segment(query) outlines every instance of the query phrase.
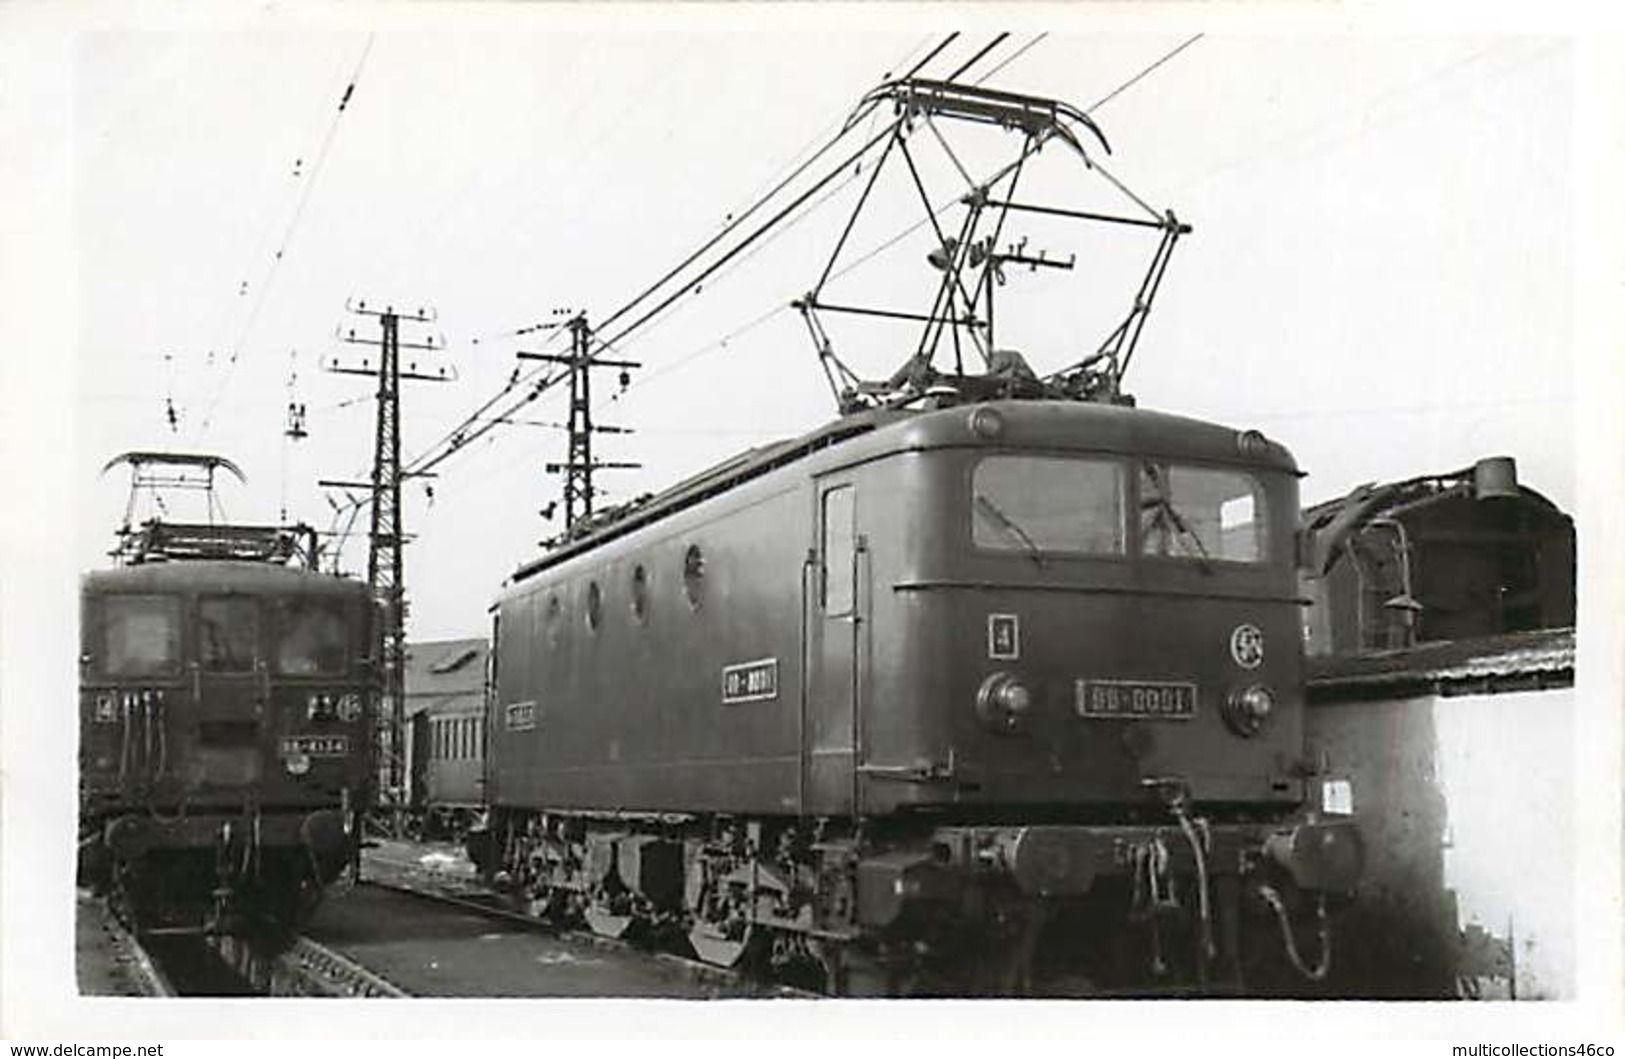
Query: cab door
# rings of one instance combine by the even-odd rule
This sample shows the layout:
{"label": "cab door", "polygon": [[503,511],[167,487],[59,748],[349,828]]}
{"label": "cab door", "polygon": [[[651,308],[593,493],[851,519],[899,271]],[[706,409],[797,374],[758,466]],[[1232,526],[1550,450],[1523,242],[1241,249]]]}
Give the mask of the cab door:
{"label": "cab door", "polygon": [[860,705],[862,661],[866,654],[868,592],[866,543],[860,531],[861,515],[858,485],[848,477],[822,479],[816,488],[814,561],[807,589],[808,677],[804,811],[814,813],[855,813],[861,810],[857,780],[862,760]]}
{"label": "cab door", "polygon": [[192,664],[196,752],[187,785],[219,790],[243,787],[261,783],[270,740],[282,734],[265,730],[269,701],[269,677],[262,636],[262,617],[256,597],[237,594],[204,594],[197,597],[196,641]]}

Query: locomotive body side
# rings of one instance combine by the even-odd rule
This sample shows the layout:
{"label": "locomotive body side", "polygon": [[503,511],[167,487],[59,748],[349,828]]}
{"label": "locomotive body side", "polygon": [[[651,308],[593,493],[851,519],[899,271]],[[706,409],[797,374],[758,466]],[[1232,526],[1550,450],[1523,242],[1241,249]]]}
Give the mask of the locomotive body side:
{"label": "locomotive body side", "polygon": [[[500,647],[491,730],[490,785],[494,804],[562,808],[797,813],[798,710],[794,695],[802,674],[796,616],[806,550],[805,483],[764,479],[526,580],[500,606]],[[775,694],[730,704],[722,702],[722,673],[729,665],[770,661],[776,668]]]}
{"label": "locomotive body side", "polygon": [[151,562],[84,575],[81,588],[80,817],[82,872],[120,891],[140,924],[198,925],[221,918],[220,891],[249,914],[286,922],[299,918],[353,857],[358,815],[370,796],[375,687],[372,607],[366,587],[356,582],[250,561]]}
{"label": "locomotive body side", "polygon": [[[555,808],[813,814],[888,813],[905,806],[1157,806],[1144,777],[1181,775],[1199,801],[1290,808],[1301,801],[1301,665],[1293,561],[1296,472],[1282,452],[1273,464],[1241,456],[1233,432],[1142,412],[1072,405],[1093,433],[1079,433],[1077,421],[1017,405],[998,407],[1010,426],[996,443],[971,435],[962,409],[927,416],[808,458],[526,578],[499,603],[501,636],[490,765],[493,803]],[[1246,561],[1134,554],[1126,522],[1109,554],[1029,554],[1019,546],[977,541],[975,476],[987,460],[1103,468],[1116,475],[1118,518],[1145,502],[1132,472],[1147,458],[1236,477],[1268,526]],[[1224,721],[1226,697],[1253,684],[1271,688],[1276,714],[1258,737],[1239,737]],[[1020,678],[1034,701],[1010,727],[977,716],[978,689],[1000,674]],[[1121,710],[1086,714],[1083,689],[1129,699]],[[1168,714],[1157,717],[1154,690],[1177,685],[1195,690],[1164,693]],[[1231,649],[1239,629],[1248,637],[1248,666]],[[684,577],[691,548],[703,566]]]}

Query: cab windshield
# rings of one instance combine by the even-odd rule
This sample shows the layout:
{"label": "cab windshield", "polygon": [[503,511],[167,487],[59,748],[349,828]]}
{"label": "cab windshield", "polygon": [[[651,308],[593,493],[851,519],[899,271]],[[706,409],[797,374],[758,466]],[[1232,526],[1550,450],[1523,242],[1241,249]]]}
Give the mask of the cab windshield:
{"label": "cab windshield", "polygon": [[972,533],[975,546],[990,550],[1026,552],[1035,558],[1051,552],[1117,556],[1125,553],[1123,467],[1118,461],[1067,457],[1001,455],[985,457],[975,466],[972,482]]}
{"label": "cab windshield", "polygon": [[241,673],[253,671],[256,659],[257,619],[255,600],[249,597],[220,596],[202,598],[199,603],[198,660],[203,671],[221,673]]}
{"label": "cab windshield", "polygon": [[178,663],[180,650],[179,599],[164,596],[112,595],[103,598],[102,654],[106,673],[117,676],[154,676],[173,672]]}
{"label": "cab windshield", "polygon": [[276,607],[277,670],[286,675],[338,674],[345,670],[347,659],[346,625],[341,602],[303,598],[281,600]]}
{"label": "cab windshield", "polygon": [[1255,476],[1242,471],[1187,466],[1142,460],[1139,473],[1139,530],[1141,555],[1191,559],[1203,564],[1213,561],[1256,563],[1267,559],[1267,508],[1263,488]]}

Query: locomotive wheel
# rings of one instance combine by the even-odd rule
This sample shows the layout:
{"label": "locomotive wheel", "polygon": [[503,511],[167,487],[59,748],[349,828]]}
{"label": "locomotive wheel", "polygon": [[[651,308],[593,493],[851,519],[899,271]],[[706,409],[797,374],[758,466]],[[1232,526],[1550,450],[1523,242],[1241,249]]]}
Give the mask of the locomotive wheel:
{"label": "locomotive wheel", "polygon": [[608,911],[600,906],[592,905],[585,910],[584,917],[585,921],[594,934],[611,939],[619,939],[625,936],[637,920],[634,915],[619,915]]}
{"label": "locomotive wheel", "polygon": [[740,936],[731,938],[718,931],[716,925],[700,921],[691,928],[688,937],[695,954],[703,961],[720,967],[731,968],[741,964],[752,948],[757,935],[755,928],[750,924],[744,924]]}

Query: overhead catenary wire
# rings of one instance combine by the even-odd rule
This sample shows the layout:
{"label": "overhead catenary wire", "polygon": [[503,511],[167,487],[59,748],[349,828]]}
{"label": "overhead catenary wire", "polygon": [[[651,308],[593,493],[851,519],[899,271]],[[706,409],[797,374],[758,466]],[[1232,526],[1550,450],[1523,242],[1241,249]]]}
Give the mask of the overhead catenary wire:
{"label": "overhead catenary wire", "polygon": [[258,287],[253,305],[229,351],[224,373],[200,419],[194,441],[210,428],[214,411],[233,377],[234,371],[296,233],[312,194],[328,158],[341,121],[352,99],[373,46],[376,33],[369,33],[359,58],[341,96],[324,136],[314,163],[292,214],[274,253],[264,280]]}
{"label": "overhead catenary wire", "polygon": [[[706,343],[654,370],[642,373],[632,385],[632,389],[657,379],[707,354],[724,348],[731,342],[789,310],[789,305],[781,303],[730,331],[721,338]],[[929,224],[933,224],[942,213],[959,201],[960,195],[956,194],[945,198],[927,214],[828,275],[826,279],[838,279],[851,273]],[[1197,33],[1147,65],[1095,102],[1085,113],[1089,113],[1113,99],[1199,40],[1205,34]],[[1049,35],[1042,31],[974,82],[980,85],[1019,59]],[[1111,183],[1145,209],[1151,209],[1114,177],[1103,173]],[[992,48],[990,44],[955,72],[955,78]],[[928,59],[942,50],[954,38],[950,36],[936,48]]]}
{"label": "overhead catenary wire", "polygon": [[1037,34],[1024,45],[1001,61],[990,70],[977,79],[973,84],[980,86],[1024,55],[1049,35],[1046,30]]}
{"label": "overhead catenary wire", "polygon": [[[931,222],[957,200],[956,196],[946,200],[935,208],[928,211],[927,215],[833,274],[832,278],[845,275],[915,232],[926,224]],[[1187,39],[1140,70],[1095,102],[1086,113],[1098,108],[1139,82],[1200,39],[1204,34],[1198,33]],[[707,344],[680,359],[684,363],[731,340],[741,331],[752,329],[784,310],[784,306],[779,306],[755,318],[722,339]],[[946,80],[955,80],[994,49],[999,43],[1008,38],[1009,33],[1001,33],[956,69]],[[657,311],[682,295],[681,290],[668,298],[652,312],[647,314],[615,336],[601,341],[605,348],[623,341],[628,332],[646,320]],[[1047,35],[1041,33],[1025,44],[1015,53],[1008,57],[980,80],[985,80],[1008,65],[1041,41]],[[953,34],[940,43],[936,48],[910,71],[910,77],[944,49],[958,34]],[[1150,209],[1143,202],[1114,177],[1105,174],[1111,183],[1145,209]],[[686,283],[684,289],[707,278],[711,269]],[[877,142],[872,138],[865,146],[865,152]],[[656,372],[643,375],[644,379],[656,377]],[[676,273],[680,268],[672,271],[668,276]],[[761,233],[759,229],[752,238]],[[733,254],[743,247],[734,249]],[[665,374],[664,369],[657,374]]]}
{"label": "overhead catenary wire", "polygon": [[[610,326],[665,287],[680,273],[716,246],[831,150],[855,128],[860,115],[854,114],[809,158],[797,165],[765,194],[758,195],[748,208],[730,219],[723,228],[687,257],[600,322],[599,329]],[[535,392],[518,407],[523,407],[566,376],[562,373],[542,379],[545,367],[539,366],[522,376],[517,376],[408,464],[407,470],[419,473],[432,468],[495,425],[478,426],[481,417],[508,394],[523,385],[535,385]],[[949,34],[934,48],[912,66],[905,77],[913,77],[959,36],[957,31]],[[676,299],[668,298],[631,327],[623,329],[615,338],[600,343],[600,349],[626,337],[633,328],[647,321]],[[517,337],[538,331],[544,324],[533,324],[510,331],[505,337]],[[726,262],[726,257],[699,278],[683,284],[684,291]],[[804,200],[804,196],[786,209],[792,210]],[[746,246],[760,234],[759,230],[746,241]],[[837,173],[849,163],[850,159],[832,172]],[[877,100],[868,107],[872,111],[878,104]],[[909,53],[919,50],[918,43]],[[855,156],[860,159],[866,148]],[[732,257],[742,246],[727,256]]]}
{"label": "overhead catenary wire", "polygon": [[[862,147],[848,156],[786,206],[694,276],[682,274],[767,205],[834,148],[867,115],[857,112],[821,147],[698,248],[599,324],[599,330],[618,322],[663,291],[668,291],[656,304],[596,343],[598,351],[618,348],[657,317],[718,272],[754,252],[751,247],[886,138],[895,134],[902,118],[889,123],[879,135],[867,137]],[[408,473],[426,473],[482,438],[490,445],[489,433],[569,377],[567,369],[548,374],[543,366],[521,377],[518,373],[500,390],[406,466]],[[641,377],[639,381],[668,373],[762,325],[788,308],[781,303],[675,362]],[[920,229],[957,200],[949,199],[922,218],[834,273],[837,277],[855,270]],[[1200,33],[1164,55],[1095,103],[1090,109],[1104,105],[1195,42]],[[959,77],[1010,35],[1004,33],[961,65],[952,76]],[[977,82],[990,78],[1044,39],[1040,33]],[[953,40],[952,34],[909,71],[912,77]],[[542,325],[531,325],[514,333],[535,332]],[[512,398],[499,411],[491,412],[507,398]]]}
{"label": "overhead catenary wire", "polygon": [[[702,257],[753,216],[797,178],[837,145],[848,133],[849,129],[843,129],[808,159],[776,184],[774,188],[727,224],[720,231],[654,282],[599,323],[600,330],[611,326],[669,284],[679,274]],[[873,137],[855,153],[833,169],[832,176],[827,176],[814,186],[813,193],[831,178],[866,153],[881,137]],[[785,214],[784,209],[745,240],[747,245]],[[685,280],[681,288],[685,290],[709,274],[709,270],[693,280]],[[789,209],[802,202],[809,193],[804,193]],[[638,325],[634,323],[623,330],[623,334]],[[603,340],[603,346],[613,345],[613,340]],[[867,109],[872,110],[878,103],[871,103]],[[648,318],[646,313],[638,322]],[[889,128],[883,136],[891,134]]]}
{"label": "overhead catenary wire", "polygon": [[1106,94],[1084,110],[1084,114],[1090,114],[1112,100],[1162,66],[1204,37],[1204,33],[1199,32],[1191,36]]}
{"label": "overhead catenary wire", "polygon": [[[788,310],[788,306],[781,303],[734,328],[720,338],[710,341],[651,371],[644,372],[632,384],[632,390],[651,382],[710,353],[726,348],[733,341]],[[1203,38],[1205,34],[1197,33],[1161,55],[1094,102],[1085,112],[1091,113],[1113,100]],[[955,196],[944,199],[931,216],[923,217],[832,273],[830,278],[838,278],[855,270],[916,232],[958,200]],[[1397,90],[1388,89],[1373,98],[1386,100],[1402,91],[1412,91],[1462,67],[1472,64],[1496,49],[1485,47]],[[1275,419],[1368,414],[1370,409],[1293,413],[1230,413],[1231,418]],[[995,75],[1044,39],[1048,34],[1040,33],[977,80],[978,85]],[[1481,405],[1435,405],[1393,410],[1403,413],[1431,414],[1456,408],[1471,409]],[[1550,398],[1488,402],[1484,405],[1533,404],[1553,403]]]}
{"label": "overhead catenary wire", "polygon": [[944,80],[951,82],[958,80],[967,71],[1001,43],[1009,37],[1009,32],[1002,32],[966,61]]}
{"label": "overhead catenary wire", "polygon": [[[232,297],[220,300],[210,326],[203,332],[206,339],[199,369],[195,376],[188,371],[186,399],[195,398],[200,404],[211,382],[219,349],[230,349],[230,336],[238,330],[235,321],[242,318],[251,291],[257,294],[260,283],[269,270],[260,266],[266,259],[264,252],[289,211],[283,203],[296,201],[299,187],[306,183],[302,170],[303,156],[299,156],[283,175],[283,183],[287,183],[292,194],[277,192],[260,225],[250,252],[243,258],[244,270]],[[170,404],[178,413],[192,407],[192,401],[179,399],[172,392]],[[336,70],[334,81],[341,84],[350,66],[346,63]],[[196,316],[203,317],[205,306],[199,303]],[[324,100],[328,98],[328,89],[324,87],[321,94]],[[320,113],[325,113],[329,104],[324,104]]]}
{"label": "overhead catenary wire", "polygon": [[[527,372],[515,375],[505,386],[407,464],[406,470],[420,474],[438,465],[452,454],[498,425],[508,412],[486,421],[484,426],[478,425],[487,412],[507,395],[529,386],[533,391],[514,407],[523,408],[568,376],[563,371],[537,381],[547,369],[540,365]],[[736,216],[732,214],[724,228],[681,262],[599,324],[600,329],[609,325],[666,285],[676,275],[718,244],[821,158],[856,127],[849,118],[846,127],[833,127],[834,134],[809,158],[799,164],[764,194],[758,194],[750,207]],[[957,32],[949,35],[911,68],[908,77],[918,71],[958,36]],[[498,337],[519,337],[537,332],[551,325],[539,322],[503,333]],[[667,307],[673,299],[668,299],[633,326],[640,326]],[[923,41],[915,45],[899,62],[904,62],[923,45]],[[838,175],[847,163],[843,163],[831,172]],[[804,196],[787,209],[792,210],[804,200]],[[634,328],[628,328],[618,338],[623,338]],[[804,146],[791,160],[807,151]],[[757,236],[753,235],[736,253]]]}
{"label": "overhead catenary wire", "polygon": [[[704,282],[735,259],[851,165],[858,163],[871,149],[895,133],[902,119],[891,121],[881,133],[868,137],[862,146],[716,260],[709,263],[697,276],[684,277],[680,287],[672,282],[768,204],[836,146],[880,103],[878,97],[848,117],[839,132],[698,248],[597,324],[600,334],[660,292],[676,286],[662,300],[611,335],[597,340],[599,350],[614,348],[691,291],[698,291]],[[514,379],[407,465],[411,473],[426,473],[474,440],[480,438],[569,376],[564,370],[544,377],[542,367]],[[957,79],[1010,35],[1002,32],[954,71],[946,80]],[[911,67],[906,77],[913,77],[959,36],[955,31]],[[531,389],[501,413],[479,422],[502,398],[525,385]],[[515,336],[538,329],[540,324],[513,331]],[[763,316],[776,315],[783,307],[777,307]]]}
{"label": "overhead catenary wire", "polygon": [[[747,201],[758,204],[770,198],[817,160],[817,154],[803,162],[797,161],[819,144],[819,154],[825,152],[839,136],[844,125],[852,120],[848,111],[843,112],[811,137],[798,149],[766,180],[747,197]],[[548,325],[544,321],[497,332],[484,333],[471,339],[471,343],[476,345],[487,339],[524,337]],[[950,33],[924,56],[914,63],[902,77],[911,78],[940,53],[960,35],[957,31]],[[749,216],[745,214],[728,214],[724,223],[726,227],[707,245],[712,245]],[[907,62],[931,40],[929,33],[912,47],[891,66],[895,67]],[[889,69],[880,77],[883,83],[892,77]],[[695,253],[703,255],[706,246]],[[606,319],[603,323],[610,323],[613,319]],[[794,171],[785,176],[787,169]]]}
{"label": "overhead catenary wire", "polygon": [[[668,292],[656,304],[596,343],[599,350],[615,348],[691,291],[698,291],[704,282],[752,247],[756,242],[867,153],[898,130],[901,118],[888,124],[881,133],[868,137],[859,148],[716,260],[710,262],[694,277],[682,274],[767,205],[835,147],[879,102],[878,97],[847,118],[840,131],[708,240],[597,324],[600,335],[664,290]],[[481,437],[567,377],[567,371],[545,375],[542,367],[511,381],[407,465],[409,471],[420,474],[435,467],[468,444]],[[1001,32],[957,68],[946,80],[959,78],[1010,36]],[[916,75],[959,36],[953,32],[908,70],[907,78]],[[506,396],[524,388],[529,388],[498,415],[480,421]],[[777,306],[752,323],[763,322],[783,309]],[[1024,53],[1039,41],[1041,36],[1027,43],[1017,54]],[[515,330],[515,335],[534,330],[540,325]],[[999,65],[1001,69],[1018,56],[1014,56]],[[681,286],[674,282],[681,275]]]}
{"label": "overhead catenary wire", "polygon": [[956,39],[959,35],[958,30],[950,33],[934,48],[903,75],[903,79],[909,79],[913,77]]}
{"label": "overhead catenary wire", "polygon": [[[598,340],[599,348],[613,347],[742,253],[785,218],[895,131],[901,119],[896,119],[837,164],[812,185],[694,277],[686,277],[682,285],[610,337]],[[721,239],[745,221],[848,134],[850,125],[776,186],[772,192],[752,206],[654,284],[650,285],[598,325],[601,331],[671,284],[670,280],[717,245]],[[465,444],[500,424],[491,420],[481,427],[475,425],[483,414],[515,388],[512,382],[465,419],[424,455],[412,460],[407,469],[417,474],[433,468]],[[569,375],[559,371],[535,384],[536,392],[521,399],[520,408]],[[525,375],[526,383],[538,378],[540,370]]]}

